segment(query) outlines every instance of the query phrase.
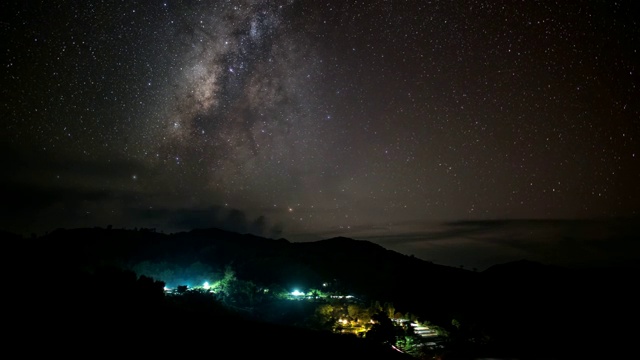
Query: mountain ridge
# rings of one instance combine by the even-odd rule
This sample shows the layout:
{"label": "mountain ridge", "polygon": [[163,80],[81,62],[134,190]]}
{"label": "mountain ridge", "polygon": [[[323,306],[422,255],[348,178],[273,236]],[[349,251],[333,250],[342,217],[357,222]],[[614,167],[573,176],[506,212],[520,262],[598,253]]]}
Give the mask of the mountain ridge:
{"label": "mountain ridge", "polygon": [[[17,281],[31,284],[33,279],[42,279],[41,288],[53,293],[59,292],[60,284],[88,278],[84,274],[104,266],[113,266],[127,269],[171,266],[175,269],[222,273],[230,267],[239,279],[255,282],[261,289],[276,285],[284,289],[320,287],[326,281],[338,286],[340,291],[358,296],[362,300],[392,303],[397,312],[414,314],[454,333],[489,334],[494,341],[514,353],[525,350],[535,353],[560,349],[567,351],[581,347],[593,328],[623,329],[625,323],[636,319],[635,305],[640,300],[633,287],[638,274],[624,269],[613,271],[585,271],[546,265],[525,259],[496,265],[481,272],[435,264],[385,248],[370,241],[339,237],[300,243],[236,233],[214,228],[167,234],[148,229],[79,228],[75,229],[59,229],[39,237],[12,237],[10,241],[16,246],[12,261],[23,259]],[[612,346],[623,346],[627,336],[599,333],[599,338]],[[541,344],[535,340],[539,334],[545,334],[546,344]],[[36,296],[32,289],[25,292]]]}

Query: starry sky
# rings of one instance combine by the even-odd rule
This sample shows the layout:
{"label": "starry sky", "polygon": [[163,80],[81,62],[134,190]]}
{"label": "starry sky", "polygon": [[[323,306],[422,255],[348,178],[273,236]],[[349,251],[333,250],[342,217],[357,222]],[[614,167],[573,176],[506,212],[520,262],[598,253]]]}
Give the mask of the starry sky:
{"label": "starry sky", "polygon": [[1,5],[2,53],[2,217],[0,227],[10,232],[42,234],[59,227],[155,228],[166,233],[213,226],[298,242],[341,236],[376,241],[386,247],[441,264],[483,268],[494,262],[527,256],[555,263],[579,252],[583,262],[613,248],[618,255],[638,253],[640,207],[640,12],[634,1],[350,1],[249,0],[227,1],[9,1]]}

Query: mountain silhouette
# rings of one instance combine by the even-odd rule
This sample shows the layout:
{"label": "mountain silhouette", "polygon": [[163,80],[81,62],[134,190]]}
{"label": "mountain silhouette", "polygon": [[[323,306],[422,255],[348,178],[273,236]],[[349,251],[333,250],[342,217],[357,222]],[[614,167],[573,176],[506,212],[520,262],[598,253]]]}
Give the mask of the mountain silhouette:
{"label": "mountain silhouette", "polygon": [[[41,278],[37,291],[27,285],[20,288],[30,304],[44,308],[44,315],[63,309],[77,316],[72,298],[92,293],[86,284],[100,269],[111,268],[132,273],[115,277],[128,280],[128,289],[143,286],[155,295],[141,298],[140,303],[152,304],[165,279],[153,278],[152,274],[134,273],[132,269],[149,269],[155,264],[207,269],[220,274],[231,267],[238,279],[249,281],[260,288],[313,289],[329,282],[334,290],[354,296],[364,302],[392,303],[397,311],[412,314],[450,331],[452,344],[459,338],[482,340],[491,354],[542,356],[546,354],[569,356],[590,351],[623,349],[631,341],[630,333],[621,332],[627,322],[638,318],[635,308],[639,298],[635,290],[638,272],[628,268],[579,270],[551,266],[526,260],[495,265],[482,272],[439,265],[393,251],[371,242],[341,237],[299,243],[231,232],[213,228],[170,234],[159,233],[152,229],[85,228],[81,229],[59,229],[40,237],[24,238],[11,235],[11,254],[21,260],[16,279],[22,285]],[[195,339],[201,335],[197,320],[176,314],[168,323]],[[225,314],[233,325],[226,326],[231,333],[242,333],[249,321],[251,327],[262,328],[276,325]],[[122,313],[131,314],[149,313],[146,319],[157,319],[160,313],[145,305]],[[319,346],[317,332],[299,340],[303,348]],[[289,333],[301,337],[303,333],[282,325],[279,331],[261,330],[261,334]],[[263,347],[275,350],[277,339],[265,337]],[[233,337],[218,328],[217,337],[231,344]],[[100,290],[95,298],[103,305],[105,294]],[[43,293],[55,294],[54,299],[41,297]],[[131,290],[134,298],[139,298],[137,290]],[[49,306],[35,305],[44,300]],[[155,334],[160,339],[168,334]],[[118,297],[109,301],[124,301]]]}

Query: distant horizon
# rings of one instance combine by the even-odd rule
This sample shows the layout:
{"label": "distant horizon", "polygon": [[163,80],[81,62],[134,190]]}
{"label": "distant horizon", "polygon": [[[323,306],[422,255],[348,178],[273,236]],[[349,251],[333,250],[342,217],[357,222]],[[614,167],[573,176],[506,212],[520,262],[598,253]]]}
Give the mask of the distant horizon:
{"label": "distant horizon", "polygon": [[[635,217],[624,218],[596,219],[517,219],[460,221],[423,223],[419,228],[413,224],[412,231],[393,231],[387,228],[384,232],[355,229],[351,231],[321,233],[271,237],[250,232],[240,232],[219,226],[203,227],[170,231],[156,227],[111,225],[113,229],[131,230],[152,229],[167,235],[196,230],[217,229],[239,234],[249,234],[269,239],[284,239],[292,243],[320,241],[338,237],[369,241],[390,250],[436,264],[478,271],[482,271],[492,266],[520,260],[529,260],[544,264],[573,268],[622,267],[640,267],[640,224]],[[108,225],[69,227],[60,226],[36,235],[40,237],[59,229],[71,230],[76,229],[108,228]],[[18,232],[2,230],[26,238],[34,232]]]}

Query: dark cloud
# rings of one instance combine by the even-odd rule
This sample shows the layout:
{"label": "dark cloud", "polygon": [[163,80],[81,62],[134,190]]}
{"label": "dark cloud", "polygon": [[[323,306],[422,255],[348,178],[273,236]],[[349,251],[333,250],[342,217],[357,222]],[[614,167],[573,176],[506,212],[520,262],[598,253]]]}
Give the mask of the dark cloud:
{"label": "dark cloud", "polygon": [[245,212],[241,210],[220,206],[211,206],[206,208],[192,209],[194,208],[180,209],[157,208],[149,209],[145,209],[133,208],[128,211],[128,216],[136,220],[137,226],[161,229],[170,232],[188,231],[194,229],[218,228],[229,231],[241,233],[248,233],[259,236],[272,237],[278,237],[282,232],[282,224],[269,224],[269,220],[265,216],[260,215],[253,218]]}
{"label": "dark cloud", "polygon": [[638,218],[615,218],[611,219],[546,220],[508,220],[464,221],[422,224],[423,230],[405,233],[399,232],[377,235],[367,235],[360,237],[393,249],[400,249],[404,253],[411,253],[426,260],[435,260],[451,266],[463,265],[483,269],[497,263],[526,259],[556,265],[573,267],[612,266],[640,266],[640,231]]}
{"label": "dark cloud", "polygon": [[2,189],[0,193],[3,203],[0,212],[1,217],[0,228],[19,233],[27,231],[36,231],[51,230],[56,227],[64,226],[69,223],[69,219],[76,218],[81,215],[83,204],[88,203],[99,203],[113,198],[112,192],[107,190],[85,189],[74,187],[66,187],[54,185],[47,187],[16,183],[2,183]]}
{"label": "dark cloud", "polygon": [[119,181],[131,179],[132,175],[138,174],[142,176],[147,175],[154,176],[152,170],[146,163],[136,160],[128,159],[119,154],[115,154],[107,158],[103,155],[97,156],[86,154],[79,156],[72,148],[55,151],[26,147],[18,148],[14,145],[0,146],[0,152],[6,173],[1,181],[15,181],[23,183],[39,184],[43,186],[53,185],[56,179],[62,179],[62,183],[69,179],[79,182],[85,187],[100,185],[113,181]]}

